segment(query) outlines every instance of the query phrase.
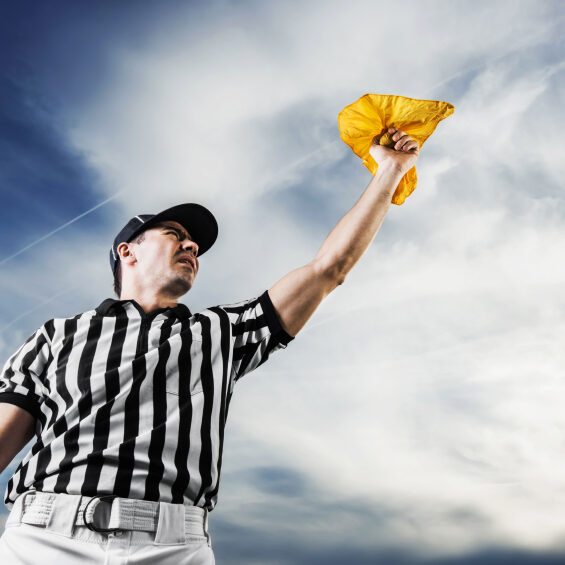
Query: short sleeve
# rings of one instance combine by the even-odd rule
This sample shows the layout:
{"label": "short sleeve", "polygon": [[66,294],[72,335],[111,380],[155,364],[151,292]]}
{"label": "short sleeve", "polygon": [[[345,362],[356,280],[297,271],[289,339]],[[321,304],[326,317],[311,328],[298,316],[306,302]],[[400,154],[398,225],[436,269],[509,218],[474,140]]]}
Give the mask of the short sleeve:
{"label": "short sleeve", "polygon": [[235,380],[252,371],[266,361],[271,353],[286,347],[288,343],[294,339],[283,328],[267,291],[257,298],[230,305],[223,305],[219,307],[229,315],[232,327],[233,349],[233,356],[232,373]]}
{"label": "short sleeve", "polygon": [[41,413],[40,406],[44,399],[44,392],[45,388],[42,382],[42,377],[46,368],[50,353],[50,343],[44,328],[42,327],[33,334],[5,364],[0,375],[0,402],[13,404],[26,410],[36,418],[40,417]]}

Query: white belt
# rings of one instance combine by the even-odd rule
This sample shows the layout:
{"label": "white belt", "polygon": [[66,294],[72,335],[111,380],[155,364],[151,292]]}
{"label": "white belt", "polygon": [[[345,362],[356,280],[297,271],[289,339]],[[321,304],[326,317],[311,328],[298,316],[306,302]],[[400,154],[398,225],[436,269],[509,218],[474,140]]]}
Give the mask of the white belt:
{"label": "white belt", "polygon": [[[116,497],[111,496],[90,497],[82,496],[74,520],[74,526],[85,526],[94,531],[101,533],[106,533],[121,530],[130,530],[152,532],[157,532],[161,505],[166,504],[174,508],[179,522],[184,514],[185,534],[203,535],[208,537],[207,526],[207,510],[199,507],[186,505],[165,503]],[[26,494],[23,504],[21,522],[32,525],[46,526],[49,521],[52,509],[57,497],[74,496],[64,494],[33,491]]]}

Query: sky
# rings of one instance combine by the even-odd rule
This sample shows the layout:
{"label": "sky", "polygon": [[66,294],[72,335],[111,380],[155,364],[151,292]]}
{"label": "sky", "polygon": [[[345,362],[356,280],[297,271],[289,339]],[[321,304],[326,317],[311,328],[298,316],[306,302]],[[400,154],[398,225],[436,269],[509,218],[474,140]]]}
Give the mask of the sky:
{"label": "sky", "polygon": [[[392,206],[375,241],[344,282],[326,300],[288,348],[238,383],[230,409],[218,505],[209,518],[217,562],[236,565],[333,564],[543,565],[563,562],[565,555],[565,277],[565,202],[562,189],[565,74],[565,12],[562,1],[306,1],[78,1],[2,2],[0,21],[0,356],[3,363],[43,321],[91,309],[113,293],[107,252],[114,236],[132,215],[156,212],[181,202],[198,202],[210,208],[221,226],[216,246],[202,258],[195,287],[182,299],[193,311],[257,296],[289,271],[310,261],[335,223],[356,203],[371,175],[338,135],[337,113],[368,92],[451,102],[456,110],[427,141],[417,163],[418,187],[402,206]],[[2,492],[24,451],[0,476]],[[8,511],[0,504],[0,527]]]}

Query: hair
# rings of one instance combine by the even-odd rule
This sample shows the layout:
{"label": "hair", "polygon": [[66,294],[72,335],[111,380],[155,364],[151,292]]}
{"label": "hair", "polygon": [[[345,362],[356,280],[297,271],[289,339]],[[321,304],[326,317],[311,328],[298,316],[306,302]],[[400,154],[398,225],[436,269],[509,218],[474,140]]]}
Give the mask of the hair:
{"label": "hair", "polygon": [[[115,267],[113,286],[114,291],[119,299],[121,295],[122,275],[121,264],[121,260],[117,260]],[[139,244],[144,240],[145,236],[145,231],[141,232],[141,233],[127,243],[135,243]]]}

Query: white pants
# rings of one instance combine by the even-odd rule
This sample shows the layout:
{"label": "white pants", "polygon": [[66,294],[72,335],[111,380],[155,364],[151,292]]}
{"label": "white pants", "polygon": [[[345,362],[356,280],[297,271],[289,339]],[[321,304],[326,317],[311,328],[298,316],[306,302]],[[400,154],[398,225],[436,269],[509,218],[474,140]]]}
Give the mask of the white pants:
{"label": "white pants", "polygon": [[[208,535],[185,534],[185,524],[178,520],[172,520],[162,512],[157,519],[169,529],[174,528],[183,529],[177,533],[185,540],[170,542],[155,541],[156,532],[121,530],[107,534],[92,531],[85,526],[75,525],[73,517],[77,510],[76,498],[65,495],[56,495],[57,502],[44,526],[25,524],[24,500],[26,493],[18,497],[7,520],[4,533],[0,539],[0,564],[7,565],[150,565],[214,565],[215,561]],[[173,537],[180,537],[173,532]]]}

